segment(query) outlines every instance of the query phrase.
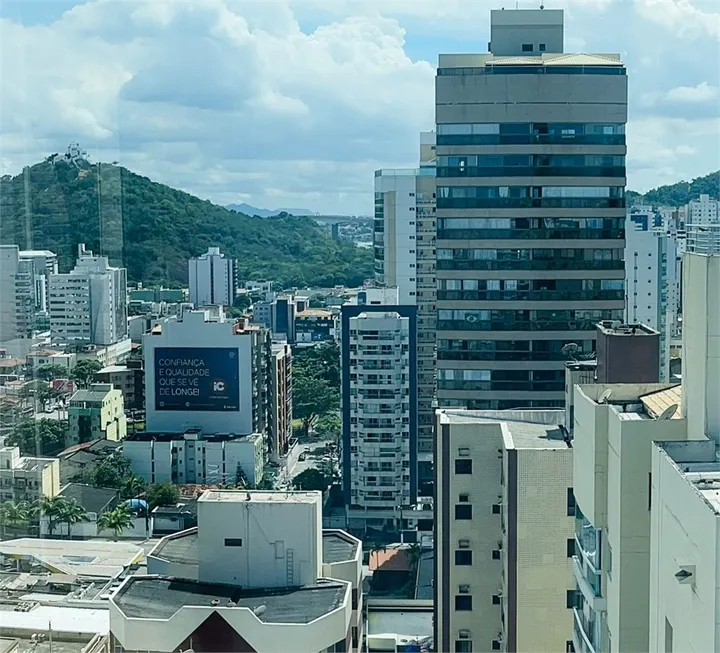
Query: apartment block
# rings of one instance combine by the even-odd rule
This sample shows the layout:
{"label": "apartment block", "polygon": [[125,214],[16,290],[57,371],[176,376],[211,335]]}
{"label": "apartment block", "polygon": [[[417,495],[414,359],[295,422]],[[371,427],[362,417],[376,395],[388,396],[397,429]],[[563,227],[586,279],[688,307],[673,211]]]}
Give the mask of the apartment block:
{"label": "apartment block", "polygon": [[363,642],[362,599],[362,543],[343,531],[322,529],[322,500],[320,492],[285,492],[279,493],[207,491],[198,500],[198,527],[162,538],[148,555],[148,576],[129,576],[110,600],[110,642],[114,650],[136,651],[149,649],[164,653],[191,649],[199,653],[223,651],[303,652],[360,651]]}
{"label": "apartment block", "polygon": [[309,343],[332,342],[335,340],[337,329],[337,316],[328,310],[307,308],[304,311],[295,313],[295,326],[294,324],[296,342],[305,344]]}
{"label": "apartment block", "polygon": [[[365,533],[368,518],[395,528],[397,510],[415,505],[417,494],[417,464],[416,307],[390,304],[358,303],[343,306],[341,314],[342,396],[342,452],[343,488],[346,504],[350,509],[349,522],[351,532]],[[397,291],[385,288],[377,291],[370,289],[359,294],[358,301],[372,302],[375,294],[386,300],[392,293],[397,302]]]}
{"label": "apartment block", "polygon": [[587,353],[593,351],[594,325],[604,319],[622,319],[624,307],[625,125],[627,118],[627,72],[618,55],[568,54],[563,51],[563,10],[503,10],[491,11],[491,37],[488,54],[440,54],[436,80],[437,172],[437,404],[478,409],[506,409],[518,407],[562,407],[564,399],[564,345],[572,340]]}
{"label": "apartment block", "polygon": [[30,338],[34,308],[33,289],[33,276],[21,264],[18,246],[13,245],[0,245],[0,342],[5,342]]}
{"label": "apartment block", "polygon": [[236,268],[236,262],[222,254],[219,247],[210,247],[207,252],[188,261],[189,283],[189,300],[196,308],[213,305],[232,306],[235,299],[237,289]]}
{"label": "apartment block", "polygon": [[18,447],[4,446],[0,448],[0,502],[7,501],[18,501],[33,502],[43,497],[54,497],[60,492],[60,462],[55,458],[22,456]]}
{"label": "apartment block", "polygon": [[58,344],[78,344],[111,345],[127,338],[127,277],[125,268],[110,267],[107,256],[95,256],[81,244],[78,249],[77,265],[69,273],[49,275],[49,307],[52,341]]}
{"label": "apartment block", "polygon": [[143,410],[145,406],[145,384],[144,363],[143,359],[132,359],[121,365],[112,365],[104,367],[95,374],[95,381],[101,383],[109,383],[122,392],[125,410]]}
{"label": "apartment block", "polygon": [[68,405],[68,429],[65,443],[66,447],[95,440],[102,439],[117,441],[123,439],[127,432],[127,422],[124,410],[124,403],[122,391],[111,384],[94,383],[87,389],[77,390],[70,399]]}
{"label": "apartment block", "polygon": [[572,625],[572,611],[567,603],[574,586],[572,567],[574,517],[572,454],[568,434],[560,424],[564,417],[564,411],[475,411],[446,409],[438,411],[436,444],[435,591],[436,648],[441,651],[565,651]]}
{"label": "apartment block", "polygon": [[265,444],[261,433],[242,436],[232,434],[206,433],[198,429],[191,429],[183,433],[169,433],[141,432],[130,434],[123,444],[123,455],[131,462],[132,473],[150,483],[197,484],[236,484],[245,483],[251,486],[261,482],[264,472]]}
{"label": "apartment block", "polygon": [[47,313],[48,309],[48,285],[50,276],[58,273],[58,258],[56,254],[47,250],[21,250],[19,254],[21,264],[32,277],[33,281],[33,293],[34,309],[36,313]]}
{"label": "apartment block", "polygon": [[432,480],[433,405],[435,391],[436,313],[435,248],[435,132],[420,134],[420,166],[415,169],[383,169],[375,172],[375,212],[374,229],[375,281],[381,285],[398,288],[400,304],[415,305],[417,309],[418,421],[418,471],[421,482]]}
{"label": "apartment block", "polygon": [[270,403],[269,432],[269,449],[270,455],[275,462],[279,462],[281,458],[287,454],[289,445],[292,439],[293,401],[292,348],[286,344],[273,344],[270,362]]}

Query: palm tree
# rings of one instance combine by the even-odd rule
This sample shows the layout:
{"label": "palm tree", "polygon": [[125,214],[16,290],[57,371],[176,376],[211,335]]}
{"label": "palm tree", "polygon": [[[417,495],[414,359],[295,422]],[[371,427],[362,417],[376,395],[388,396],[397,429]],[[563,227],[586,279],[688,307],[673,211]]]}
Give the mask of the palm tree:
{"label": "palm tree", "polygon": [[6,533],[6,526],[18,526],[28,522],[30,515],[30,509],[26,502],[9,500],[0,505],[0,522],[2,525],[2,534],[4,540]]}
{"label": "palm tree", "polygon": [[109,529],[113,530],[114,534],[113,540],[117,541],[118,537],[123,531],[133,527],[133,520],[126,504],[121,504],[115,508],[102,514],[97,523],[99,529]]}
{"label": "palm tree", "polygon": [[86,509],[82,506],[74,499],[66,499],[60,510],[60,513],[57,518],[57,522],[67,524],[68,538],[71,534],[71,529],[74,524],[89,520]]}
{"label": "palm tree", "polygon": [[68,501],[65,497],[59,496],[53,497],[42,497],[33,508],[34,512],[41,517],[45,516],[48,521],[48,534],[52,536],[58,523],[62,521],[61,517]]}
{"label": "palm tree", "polygon": [[130,499],[135,498],[145,491],[146,487],[145,480],[137,476],[131,475],[123,480],[121,491],[121,496],[126,499]]}

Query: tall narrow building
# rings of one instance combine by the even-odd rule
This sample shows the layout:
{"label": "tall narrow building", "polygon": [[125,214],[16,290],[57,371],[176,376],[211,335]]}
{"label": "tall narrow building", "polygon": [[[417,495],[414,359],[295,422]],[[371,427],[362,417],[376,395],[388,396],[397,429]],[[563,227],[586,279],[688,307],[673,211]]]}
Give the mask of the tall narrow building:
{"label": "tall narrow building", "polygon": [[425,132],[420,134],[420,167],[412,169],[382,169],[375,172],[375,220],[374,224],[375,276],[376,282],[384,286],[398,288],[400,305],[413,305],[417,307],[417,378],[418,400],[418,478],[421,485],[432,480],[433,406],[435,388],[436,318],[435,243],[436,222],[435,217],[435,132]]}
{"label": "tall narrow building", "polygon": [[596,322],[608,319],[622,320],[624,306],[625,128],[627,117],[627,72],[618,55],[564,54],[562,10],[500,10],[491,12],[491,37],[488,54],[440,55],[436,83],[437,163],[437,404],[490,410],[520,407],[561,407],[564,402],[564,345],[575,342],[581,352],[593,352]]}
{"label": "tall narrow building", "polygon": [[232,306],[237,288],[235,260],[227,258],[220,251],[220,247],[210,247],[207,252],[188,261],[190,300],[196,308],[211,305],[217,305]]}

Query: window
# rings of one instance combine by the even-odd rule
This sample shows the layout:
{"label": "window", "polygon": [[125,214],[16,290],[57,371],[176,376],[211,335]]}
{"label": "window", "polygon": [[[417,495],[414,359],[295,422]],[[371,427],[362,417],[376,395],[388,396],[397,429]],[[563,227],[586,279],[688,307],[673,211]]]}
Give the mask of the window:
{"label": "window", "polygon": [[501,559],[500,550],[492,550],[492,559],[495,560],[499,560]]}
{"label": "window", "polygon": [[533,44],[522,44],[522,52],[532,52],[534,48],[533,49]]}
{"label": "window", "polygon": [[545,52],[546,50],[546,44],[542,43],[540,43],[539,46],[539,51],[541,52]]}
{"label": "window", "polygon": [[493,640],[492,643],[492,650],[501,650],[501,646],[499,641],[497,640]]}
{"label": "window", "polygon": [[569,558],[574,556],[575,554],[575,540],[574,538],[571,538],[567,539],[567,557]]}
{"label": "window", "polygon": [[492,509],[492,514],[500,514],[501,512],[501,508],[500,504],[493,504]]}
{"label": "window", "polygon": [[605,556],[604,560],[607,571],[608,576],[612,581],[612,550],[606,538],[604,542],[605,548]]}
{"label": "window", "polygon": [[455,504],[455,520],[472,520],[472,506],[469,504]]}
{"label": "window", "polygon": [[242,545],[242,538],[225,538],[224,543],[225,546],[234,547],[241,547]]}
{"label": "window", "polygon": [[472,474],[472,459],[455,459],[455,474]]}
{"label": "window", "polygon": [[665,626],[664,649],[665,653],[673,653],[673,629],[671,624],[666,616],[665,621]]}
{"label": "window", "polygon": [[456,640],[454,649],[455,653],[472,653],[472,640]]}
{"label": "window", "polygon": [[463,494],[459,494],[459,498],[458,499],[460,503],[469,503],[470,499],[469,498],[469,494],[465,493],[461,493]]}
{"label": "window", "polygon": [[576,516],[576,503],[574,495],[573,488],[567,488],[567,516]]}
{"label": "window", "polygon": [[464,595],[455,595],[455,611],[472,611],[472,596]]}
{"label": "window", "polygon": [[577,608],[581,607],[581,593],[577,590],[567,590],[566,595],[566,606],[568,609]]}
{"label": "window", "polygon": [[492,604],[495,605],[500,605],[501,603],[501,601],[500,596],[499,596],[495,594],[493,595],[492,596]]}
{"label": "window", "polygon": [[455,550],[455,565],[460,566],[472,566],[472,551],[468,550]]}

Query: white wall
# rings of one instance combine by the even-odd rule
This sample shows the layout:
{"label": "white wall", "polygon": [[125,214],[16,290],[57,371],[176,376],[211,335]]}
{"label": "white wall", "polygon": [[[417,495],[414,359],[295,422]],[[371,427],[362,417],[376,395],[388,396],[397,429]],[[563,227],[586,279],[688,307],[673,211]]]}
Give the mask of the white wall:
{"label": "white wall", "polygon": [[[214,500],[203,497],[198,501],[199,557],[199,575],[205,581],[238,584],[247,588],[257,587],[266,588],[313,583],[319,577],[322,564],[322,512],[321,493],[300,493],[300,499],[288,501],[285,493],[250,492],[250,496],[260,497],[245,502],[246,492],[217,492],[222,496],[236,496],[237,500]],[[225,546],[225,538],[242,539],[241,546]],[[292,576],[288,574],[288,558],[292,559]],[[288,529],[289,523],[298,527]]]}
{"label": "white wall", "polygon": [[[161,335],[148,334],[143,338],[145,356],[147,431],[159,431],[182,432],[190,428],[199,428],[208,433],[228,433],[247,435],[253,431],[252,408],[252,386],[251,333],[233,333],[233,322],[205,322],[203,312],[191,312],[185,314],[182,321],[163,323]],[[162,347],[217,348],[237,348],[239,371],[239,411],[194,411],[156,410],[155,393],[155,349]]]}

